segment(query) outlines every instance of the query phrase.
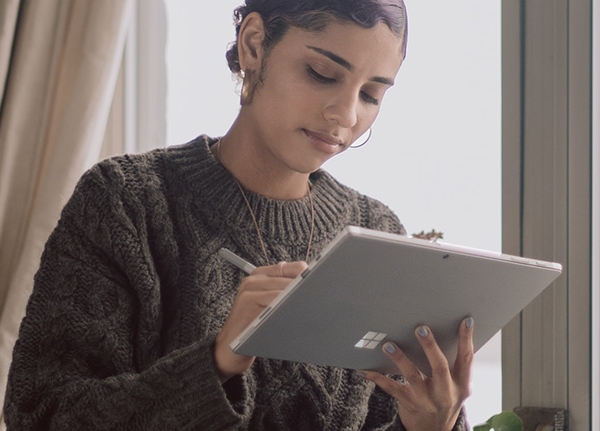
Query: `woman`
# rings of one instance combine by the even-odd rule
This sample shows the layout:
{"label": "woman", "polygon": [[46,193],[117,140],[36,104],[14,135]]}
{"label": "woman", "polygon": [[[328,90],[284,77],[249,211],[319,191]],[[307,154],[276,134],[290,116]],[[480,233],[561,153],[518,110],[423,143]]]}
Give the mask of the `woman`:
{"label": "woman", "polygon": [[[237,41],[227,55],[231,69],[243,79],[240,114],[226,135],[219,139],[202,136],[186,145],[103,161],[83,176],[46,247],[14,354],[5,407],[8,429],[215,430],[462,430],[467,428],[461,406],[468,395],[472,355],[472,319],[462,323],[459,332],[459,355],[452,371],[427,326],[415,330],[434,370],[432,379],[424,376],[392,342],[382,349],[395,363],[405,379],[393,379],[374,372],[355,371],[235,355],[228,345],[340,230],[349,224],[403,234],[402,224],[387,207],[336,182],[319,166],[345,149],[370,128],[404,58],[406,46],[406,15],[402,0],[312,0],[250,0],[236,10]],[[224,246],[260,266],[249,277],[218,257],[217,251]]]}

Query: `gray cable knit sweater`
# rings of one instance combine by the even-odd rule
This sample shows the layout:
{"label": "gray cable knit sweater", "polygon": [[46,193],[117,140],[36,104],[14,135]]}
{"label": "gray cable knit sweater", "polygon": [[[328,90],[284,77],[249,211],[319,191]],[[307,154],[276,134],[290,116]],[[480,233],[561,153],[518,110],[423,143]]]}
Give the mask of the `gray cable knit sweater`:
{"label": "gray cable knit sweater", "polygon": [[[394,400],[352,371],[258,358],[250,370],[221,386],[213,363],[211,345],[227,317],[243,273],[217,257],[217,250],[224,245],[255,264],[266,264],[247,208],[230,174],[216,161],[208,147],[215,140],[203,136],[190,143],[141,155],[113,158],[98,164],[82,177],[45,249],[13,357],[5,406],[6,423],[11,430],[389,430],[402,429]],[[403,226],[388,208],[337,183],[323,170],[312,175],[315,212],[315,229],[311,256],[319,252],[341,229],[350,224],[404,234]],[[262,232],[271,261],[303,259],[311,223],[309,198],[292,201],[273,200],[248,192],[248,196]],[[466,429],[462,415],[456,429]]]}

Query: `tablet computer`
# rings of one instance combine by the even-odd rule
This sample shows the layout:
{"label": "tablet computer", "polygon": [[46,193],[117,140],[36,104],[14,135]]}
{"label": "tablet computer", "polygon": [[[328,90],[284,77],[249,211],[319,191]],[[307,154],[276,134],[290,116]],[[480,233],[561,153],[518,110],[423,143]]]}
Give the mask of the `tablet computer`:
{"label": "tablet computer", "polygon": [[426,375],[431,373],[429,363],[414,334],[415,327],[424,324],[429,326],[452,367],[456,355],[459,325],[464,318],[471,316],[475,319],[474,344],[475,352],[481,347],[559,276],[562,269],[560,264],[408,237],[356,227],[346,227],[319,255],[229,346],[240,354],[353,369],[374,370],[395,375],[400,372],[380,348],[387,340],[395,342]]}

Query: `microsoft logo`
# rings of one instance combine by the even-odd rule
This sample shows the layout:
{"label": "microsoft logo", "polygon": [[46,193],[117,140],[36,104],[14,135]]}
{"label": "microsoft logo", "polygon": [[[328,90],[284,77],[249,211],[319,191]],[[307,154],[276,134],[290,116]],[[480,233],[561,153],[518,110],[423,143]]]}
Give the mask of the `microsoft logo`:
{"label": "microsoft logo", "polygon": [[355,345],[356,348],[363,349],[374,349],[380,345],[383,340],[387,337],[387,334],[379,332],[370,331],[361,338]]}

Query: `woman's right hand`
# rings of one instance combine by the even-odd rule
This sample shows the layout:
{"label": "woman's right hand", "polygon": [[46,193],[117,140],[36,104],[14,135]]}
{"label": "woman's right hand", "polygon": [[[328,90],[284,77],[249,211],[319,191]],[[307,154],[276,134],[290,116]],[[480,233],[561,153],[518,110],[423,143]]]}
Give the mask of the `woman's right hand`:
{"label": "woman's right hand", "polygon": [[240,286],[235,300],[225,324],[216,338],[214,350],[215,363],[222,383],[237,374],[241,374],[251,367],[255,357],[237,354],[230,349],[229,345],[272,301],[290,282],[307,268],[307,264],[302,261],[288,263],[281,262],[276,265],[256,268],[248,277],[244,278]]}

